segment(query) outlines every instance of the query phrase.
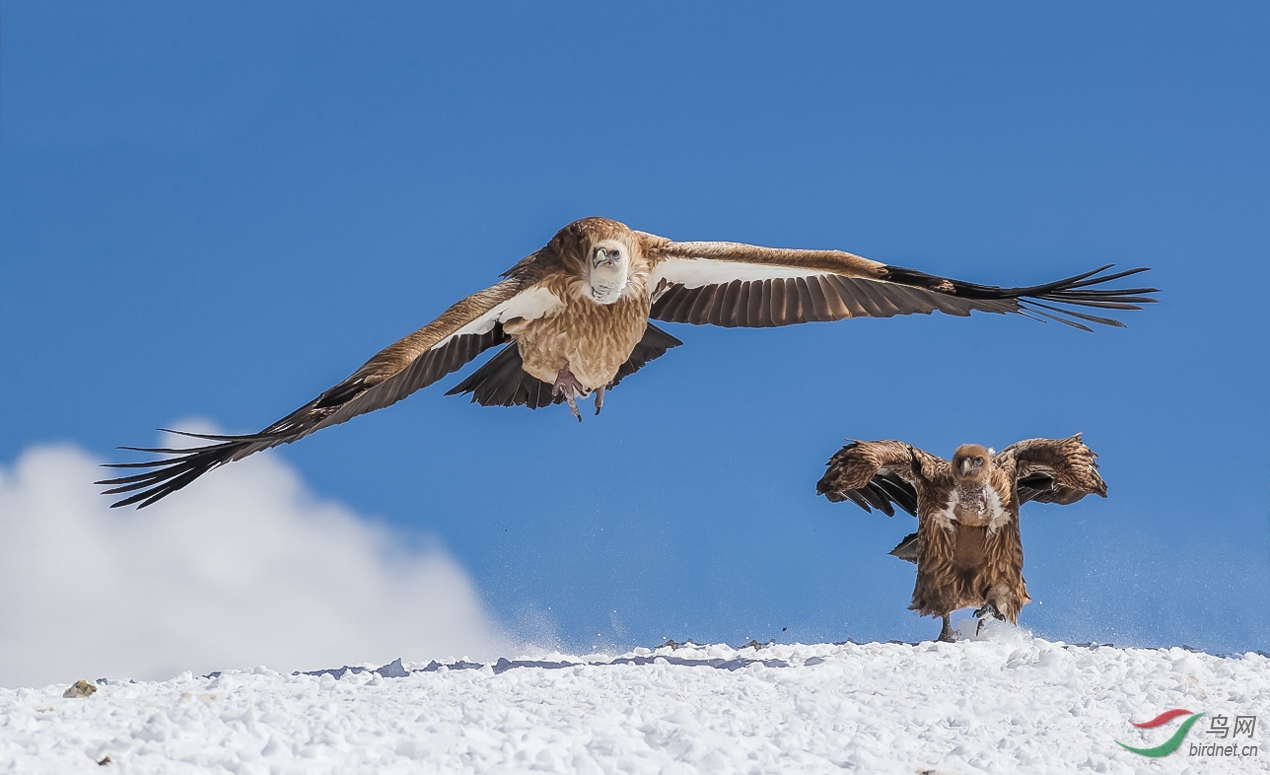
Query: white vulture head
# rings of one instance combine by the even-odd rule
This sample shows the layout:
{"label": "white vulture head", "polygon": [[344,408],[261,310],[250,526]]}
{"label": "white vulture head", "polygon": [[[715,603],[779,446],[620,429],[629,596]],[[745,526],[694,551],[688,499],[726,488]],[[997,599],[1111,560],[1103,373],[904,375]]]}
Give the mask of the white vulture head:
{"label": "white vulture head", "polygon": [[587,282],[590,298],[600,304],[607,305],[614,303],[620,298],[627,285],[631,266],[631,247],[625,242],[611,237],[594,242],[586,259]]}

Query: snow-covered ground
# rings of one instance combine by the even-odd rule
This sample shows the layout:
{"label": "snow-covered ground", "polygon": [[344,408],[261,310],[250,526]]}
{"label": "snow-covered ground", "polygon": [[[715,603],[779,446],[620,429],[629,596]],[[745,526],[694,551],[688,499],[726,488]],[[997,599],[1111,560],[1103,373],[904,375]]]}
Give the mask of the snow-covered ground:
{"label": "snow-covered ground", "polygon": [[[40,689],[0,690],[0,765],[22,772],[104,772],[104,767],[132,773],[459,772],[674,773],[775,772],[954,773],[1244,773],[1270,770],[1265,725],[1270,724],[1270,658],[1257,654],[1221,658],[1178,648],[1154,650],[1066,645],[998,626],[981,639],[958,643],[771,645],[764,647],[690,646],[581,657],[552,654],[514,662],[411,665],[292,675],[261,668],[153,682],[106,681],[87,699],[63,698],[67,683]],[[1226,718],[1257,716],[1254,735],[1218,740],[1203,717],[1176,753],[1151,760],[1120,748],[1117,740],[1140,748],[1161,744],[1179,728],[1179,720],[1145,731],[1131,726],[1175,707]],[[1241,757],[1189,755],[1189,743],[1258,745],[1260,754]]]}

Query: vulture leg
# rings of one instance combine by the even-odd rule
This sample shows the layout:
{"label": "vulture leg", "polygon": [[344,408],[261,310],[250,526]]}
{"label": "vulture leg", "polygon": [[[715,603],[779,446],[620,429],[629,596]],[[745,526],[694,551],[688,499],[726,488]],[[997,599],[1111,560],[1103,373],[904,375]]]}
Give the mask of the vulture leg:
{"label": "vulture leg", "polygon": [[601,387],[596,390],[595,397],[595,413],[597,416],[600,414],[602,407],[606,387]]}
{"label": "vulture leg", "polygon": [[998,611],[995,605],[991,602],[986,602],[984,606],[972,612],[979,620],[976,630],[976,634],[980,633],[985,625],[987,616],[991,616],[999,620],[1005,620],[1006,617]]}
{"label": "vulture leg", "polygon": [[581,423],[582,418],[576,402],[577,396],[586,394],[581,384],[566,364],[559,372],[552,390],[552,395],[564,394],[571,413]]}
{"label": "vulture leg", "polygon": [[942,627],[941,632],[938,638],[939,642],[956,642],[956,635],[950,623],[950,614],[945,613],[942,617]]}

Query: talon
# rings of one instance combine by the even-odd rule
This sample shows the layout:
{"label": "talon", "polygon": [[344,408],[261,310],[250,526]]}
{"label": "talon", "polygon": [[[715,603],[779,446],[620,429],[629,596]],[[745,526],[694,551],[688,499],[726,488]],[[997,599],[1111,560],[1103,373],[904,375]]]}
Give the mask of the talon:
{"label": "talon", "polygon": [[596,390],[594,402],[595,402],[595,415],[599,415],[602,409],[605,390],[605,387],[601,387]]}
{"label": "talon", "polygon": [[981,608],[977,609],[973,613],[979,620],[976,630],[976,634],[981,633],[989,615],[995,619],[1004,621],[1006,617],[1000,612],[993,603],[989,602],[984,604]]}
{"label": "talon", "polygon": [[981,608],[974,610],[973,615],[982,620],[989,615],[999,620],[1005,620],[1005,616],[1001,613],[993,603],[989,602],[984,604]]}
{"label": "talon", "polygon": [[581,384],[566,365],[559,371],[552,389],[552,396],[563,394],[573,416],[581,423],[582,418],[575,399],[580,395],[586,396]]}

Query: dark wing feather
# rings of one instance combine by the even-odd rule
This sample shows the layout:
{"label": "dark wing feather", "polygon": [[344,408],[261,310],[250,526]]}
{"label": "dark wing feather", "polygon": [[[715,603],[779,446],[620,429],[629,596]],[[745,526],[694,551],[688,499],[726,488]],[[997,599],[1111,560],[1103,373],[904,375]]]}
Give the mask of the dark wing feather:
{"label": "dark wing feather", "polygon": [[647,363],[660,357],[668,350],[683,344],[681,340],[649,323],[642,338],[636,345],[627,361],[620,367],[613,381],[608,387],[613,387],[620,383],[622,379],[636,372]]}
{"label": "dark wing feather", "polygon": [[918,503],[915,466],[921,467],[917,458],[927,456],[923,452],[901,442],[891,441],[853,442],[840,449],[828,462],[826,472],[817,485],[817,492],[833,502],[851,501],[867,511],[878,510],[890,516],[895,515],[894,505],[912,515],[917,515]]}
{"label": "dark wing feather", "polygon": [[1080,433],[1066,439],[1028,439],[1009,446],[1000,453],[997,457],[1013,457],[1016,467],[1016,484],[1020,506],[1030,500],[1065,505],[1077,502],[1090,493],[1106,498],[1107,486],[1098,472],[1097,455],[1083,443]]}
{"label": "dark wing feather", "polygon": [[911,562],[915,564],[918,562],[918,533],[914,532],[906,536],[889,554],[903,560]]}
{"label": "dark wing feather", "polygon": [[517,406],[522,405],[534,410],[565,401],[565,395],[552,395],[552,385],[536,378],[524,371],[517,343],[513,341],[477,370],[447,393],[451,395],[473,393],[472,402],[485,406]]}
{"label": "dark wing feather", "polygon": [[[451,395],[472,393],[472,402],[487,406],[515,406],[522,405],[535,409],[565,401],[564,395],[552,395],[552,385],[537,379],[523,370],[518,346],[513,342],[475,372],[447,393]],[[669,349],[683,344],[680,340],[650,324],[628,359],[619,369],[615,378],[609,387],[614,387],[624,378],[636,372],[647,363],[661,356]]]}
{"label": "dark wing feather", "polygon": [[916,516],[918,508],[917,492],[913,486],[894,473],[876,475],[870,483],[869,487],[875,488],[896,504],[904,511],[912,515]]}
{"label": "dark wing feather", "polygon": [[1024,477],[1017,479],[1018,500],[1020,505],[1034,500],[1040,502],[1052,502],[1052,497],[1055,493],[1055,482],[1053,477],[1042,473],[1034,473]]}
{"label": "dark wing feather", "polygon": [[[950,293],[961,302],[969,302],[967,314],[970,309],[994,312],[1010,312],[1036,315],[1084,330],[1091,330],[1080,321],[1119,327],[1125,325],[1116,319],[1081,312],[1067,307],[1080,307],[1113,310],[1140,310],[1140,304],[1157,302],[1149,295],[1159,290],[1151,287],[1116,289],[1094,287],[1143,272],[1148,268],[1137,268],[1103,275],[1112,265],[1105,265],[1091,271],[1045,284],[1027,287],[1004,288],[974,284],[930,275],[914,270],[888,266],[885,280],[938,293]],[[1013,308],[995,309],[991,307],[1003,304]]]}
{"label": "dark wing feather", "polygon": [[103,494],[132,493],[112,504],[112,508],[135,504],[143,508],[184,487],[212,469],[263,450],[295,441],[323,428],[346,421],[358,415],[388,406],[458,369],[485,350],[507,340],[501,325],[493,322],[488,330],[459,334],[463,327],[478,321],[525,289],[526,284],[514,278],[460,301],[427,326],[383,350],[338,385],[258,433],[234,436],[181,433],[216,443],[185,449],[123,447],[132,450],[170,456],[162,459],[144,462],[108,464],[108,468],[145,469],[140,472],[96,482],[109,487]]}
{"label": "dark wing feather", "polygon": [[1007,288],[969,283],[884,264],[839,251],[786,250],[731,243],[677,243],[648,236],[649,248],[661,257],[653,275],[654,289],[651,317],[661,321],[725,326],[764,327],[856,317],[881,317],[939,312],[964,317],[975,311],[1026,316],[1053,320],[1088,331],[1087,323],[1122,326],[1118,320],[1072,309],[1078,307],[1114,310],[1139,310],[1141,304],[1154,302],[1154,288],[1107,289],[1094,287],[1141,272],[1146,268],[1103,274],[1110,266],[1038,286]]}

